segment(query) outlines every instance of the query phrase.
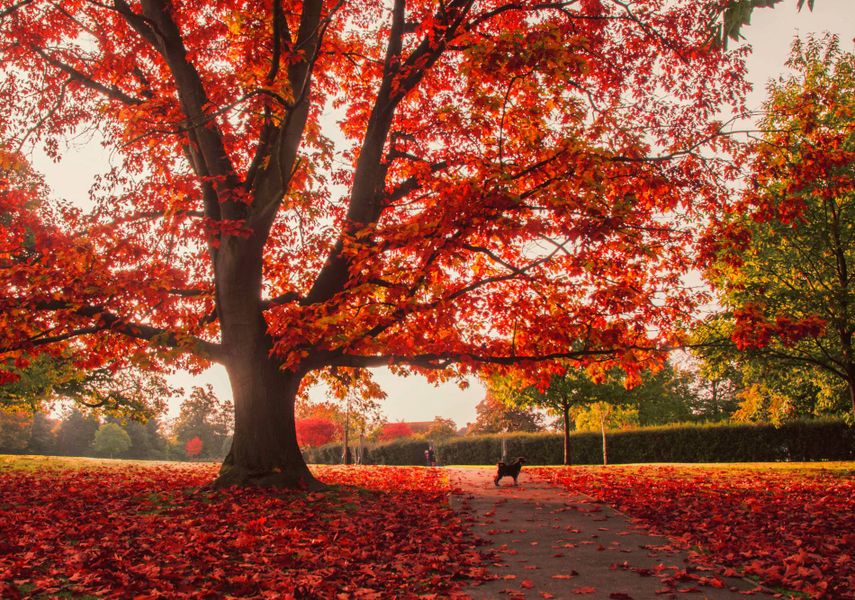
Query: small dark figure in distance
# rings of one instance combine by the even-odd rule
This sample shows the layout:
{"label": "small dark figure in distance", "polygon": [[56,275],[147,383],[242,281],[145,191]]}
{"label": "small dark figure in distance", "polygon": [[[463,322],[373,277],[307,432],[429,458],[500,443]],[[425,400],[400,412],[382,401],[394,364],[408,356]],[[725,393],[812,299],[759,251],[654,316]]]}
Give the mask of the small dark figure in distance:
{"label": "small dark figure in distance", "polygon": [[497,465],[497,474],[494,480],[494,484],[498,487],[500,479],[506,476],[512,477],[514,481],[514,485],[517,485],[517,481],[522,467],[525,463],[525,457],[518,457],[515,461],[510,463],[500,462]]}

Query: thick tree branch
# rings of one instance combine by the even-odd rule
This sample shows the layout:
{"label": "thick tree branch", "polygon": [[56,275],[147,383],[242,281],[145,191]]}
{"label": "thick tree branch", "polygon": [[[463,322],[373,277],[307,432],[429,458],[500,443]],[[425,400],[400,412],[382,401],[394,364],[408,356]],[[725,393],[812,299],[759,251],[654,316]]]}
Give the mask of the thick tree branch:
{"label": "thick tree branch", "polygon": [[44,50],[36,46],[30,46],[31,50],[37,54],[49,64],[67,74],[71,80],[81,83],[84,86],[125,104],[134,105],[142,104],[144,100],[130,96],[115,86],[103,84],[93,79],[84,73],[73,67],[50,55]]}
{"label": "thick tree branch", "polygon": [[395,0],[393,15],[382,79],[368,122],[365,137],[358,156],[344,230],[329,255],[307,296],[307,303],[324,302],[343,289],[348,279],[349,261],[342,254],[345,238],[355,239],[359,231],[377,222],[384,207],[383,200],[388,165],[383,161],[383,153],[397,106],[407,93],[415,88],[446,49],[448,41],[456,36],[474,0],[454,0],[446,6],[442,4],[436,13],[434,26],[405,61],[401,61],[402,37],[406,19],[404,0]]}
{"label": "thick tree branch", "polygon": [[261,240],[266,238],[282,200],[286,193],[297,162],[297,155],[308,118],[312,74],[325,28],[341,4],[336,4],[324,20],[322,17],[322,0],[305,0],[293,49],[302,53],[302,59],[291,63],[288,69],[288,79],[291,97],[280,125],[275,132],[262,132],[263,136],[269,136],[269,143],[262,137],[261,143],[269,144],[269,159],[264,167],[252,173],[253,179],[246,184],[256,184],[256,195],[251,224],[252,228],[257,231]]}
{"label": "thick tree branch", "polygon": [[199,73],[189,61],[180,31],[172,16],[172,11],[164,0],[142,0],[142,15],[138,15],[117,0],[117,7],[128,23],[153,45],[164,59],[174,78],[177,94],[187,121],[191,141],[189,149],[194,169],[199,176],[216,182],[214,187],[226,219],[235,220],[244,218],[246,205],[241,202],[235,202],[230,193],[236,188],[238,183],[234,168],[229,157],[221,134],[206,112],[209,101]]}
{"label": "thick tree branch", "polygon": [[[385,204],[388,205],[403,198],[417,190],[421,187],[421,180],[417,177],[413,176],[408,178],[401,182],[394,188],[386,193]],[[430,166],[431,175],[444,170],[450,166],[447,161],[441,161]]]}
{"label": "thick tree branch", "polygon": [[631,346],[608,349],[586,349],[563,352],[555,352],[538,355],[488,356],[465,353],[429,353],[410,355],[398,355],[394,354],[372,355],[333,354],[328,357],[328,365],[361,368],[367,368],[394,365],[410,365],[422,368],[443,370],[457,363],[467,362],[480,364],[511,365],[526,362],[544,362],[565,359],[578,359],[594,357],[607,357],[630,350],[664,354],[673,351],[676,347]]}
{"label": "thick tree branch", "polygon": [[76,307],[64,301],[37,302],[34,309],[49,311],[69,310],[79,317],[90,318],[96,321],[93,325],[52,336],[34,337],[20,344],[0,349],[2,352],[23,349],[28,347],[49,345],[84,335],[109,331],[119,333],[131,338],[152,342],[154,345],[184,350],[216,362],[222,362],[224,356],[220,345],[200,339],[194,336],[181,334],[161,328],[130,322],[98,306],[90,306]]}
{"label": "thick tree branch", "polygon": [[6,17],[27,5],[31,3],[34,0],[21,0],[21,1],[10,6],[0,12],[0,20]]}
{"label": "thick tree branch", "polygon": [[262,300],[262,308],[267,309],[273,306],[284,305],[293,302],[302,302],[303,298],[301,295],[295,292],[289,292],[267,300]]}

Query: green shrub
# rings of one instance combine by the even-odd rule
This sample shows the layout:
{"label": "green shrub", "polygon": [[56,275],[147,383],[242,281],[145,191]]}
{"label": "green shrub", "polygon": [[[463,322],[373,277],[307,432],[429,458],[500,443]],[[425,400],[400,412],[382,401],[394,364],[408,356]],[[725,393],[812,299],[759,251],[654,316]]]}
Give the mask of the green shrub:
{"label": "green shrub", "polygon": [[[429,443],[424,440],[417,440],[406,438],[399,438],[390,442],[373,446],[370,450],[370,456],[372,464],[389,465],[426,465],[425,451],[428,449]],[[437,452],[437,462],[442,461],[441,452]]]}
{"label": "green shrub", "polygon": [[[789,423],[781,426],[738,424],[683,424],[607,432],[609,463],[616,464],[656,462],[729,462],[855,460],[855,429],[842,422],[817,420]],[[545,432],[457,437],[435,444],[438,464],[493,464],[501,459],[503,439],[510,459],[524,455],[532,465],[559,464],[563,463],[563,436]],[[401,465],[425,465],[425,440],[399,439],[392,442],[371,447],[370,454],[372,464]],[[572,433],[570,451],[572,464],[602,464],[602,439],[599,433]],[[307,462],[325,464],[341,463],[341,444],[331,444],[304,452]]]}

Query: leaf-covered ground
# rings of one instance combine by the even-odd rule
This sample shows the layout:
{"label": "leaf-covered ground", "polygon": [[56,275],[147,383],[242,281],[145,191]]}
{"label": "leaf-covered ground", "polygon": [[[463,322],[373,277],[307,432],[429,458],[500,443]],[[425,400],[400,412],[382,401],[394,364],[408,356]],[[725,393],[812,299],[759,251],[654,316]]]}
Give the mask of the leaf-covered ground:
{"label": "leaf-covered ground", "polygon": [[714,566],[723,575],[743,574],[756,577],[766,585],[801,592],[812,598],[855,598],[855,474],[851,471],[817,469],[680,466],[613,467],[531,468],[531,473],[571,490],[587,494],[637,519],[655,532],[668,535],[678,546],[690,549],[690,560],[698,566]]}
{"label": "leaf-covered ground", "polygon": [[452,595],[463,579],[482,574],[472,539],[447,503],[449,485],[441,470],[418,468],[350,467],[319,467],[316,471],[321,481],[338,486],[323,492],[240,490],[213,491],[201,488],[215,477],[216,466],[135,465],[124,468],[0,469],[0,598],[32,597],[197,598],[372,598]]}

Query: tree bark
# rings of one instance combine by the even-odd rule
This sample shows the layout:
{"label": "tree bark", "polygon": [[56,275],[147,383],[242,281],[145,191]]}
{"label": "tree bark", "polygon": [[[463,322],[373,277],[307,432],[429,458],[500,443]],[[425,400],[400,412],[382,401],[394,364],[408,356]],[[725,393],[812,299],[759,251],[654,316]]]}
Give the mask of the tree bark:
{"label": "tree bark", "polygon": [[231,448],[221,468],[214,487],[222,487],[231,485],[315,489],[323,487],[314,477],[307,467],[297,442],[294,414],[294,406],[301,375],[280,371],[276,363],[266,356],[258,355],[231,361],[227,368],[234,398],[235,414],[235,429]]}
{"label": "tree bark", "polygon": [[571,465],[570,444],[570,427],[569,412],[570,408],[569,405],[564,405],[562,413],[563,419],[563,440],[564,458],[563,463],[566,467]]}

